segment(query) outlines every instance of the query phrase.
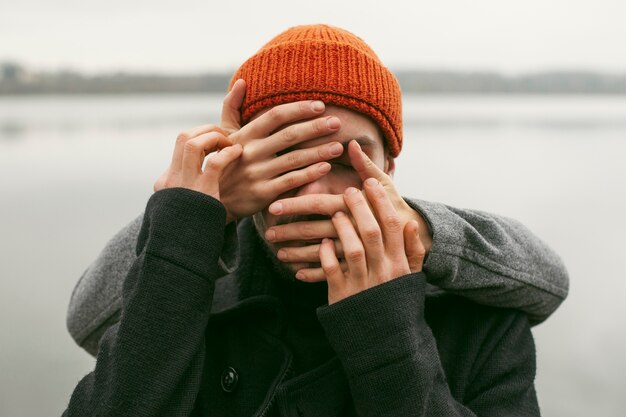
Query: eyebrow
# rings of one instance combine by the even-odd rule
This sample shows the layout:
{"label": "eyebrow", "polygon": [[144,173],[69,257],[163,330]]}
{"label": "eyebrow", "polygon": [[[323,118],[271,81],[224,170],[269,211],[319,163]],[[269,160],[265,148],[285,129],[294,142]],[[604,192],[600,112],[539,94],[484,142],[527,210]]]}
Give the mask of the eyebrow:
{"label": "eyebrow", "polygon": [[375,140],[368,135],[363,135],[349,140],[345,143],[345,147],[351,140],[355,140],[361,147],[372,147],[376,145],[377,143]]}

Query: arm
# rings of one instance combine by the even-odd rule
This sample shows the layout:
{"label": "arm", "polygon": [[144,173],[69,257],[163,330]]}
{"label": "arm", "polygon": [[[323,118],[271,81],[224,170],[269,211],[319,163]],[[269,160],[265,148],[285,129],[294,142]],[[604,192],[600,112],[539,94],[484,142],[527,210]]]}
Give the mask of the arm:
{"label": "arm", "polygon": [[[441,204],[411,199],[405,200],[426,219],[433,233],[432,246],[424,265],[429,281],[435,285],[483,304],[517,309],[526,313],[533,324],[545,320],[558,306],[567,294],[568,286],[567,272],[557,255],[522,225],[513,220],[477,211],[457,209]],[[95,356],[100,338],[106,329],[118,320],[121,303],[121,289],[124,278],[136,256],[133,251],[143,216],[139,216],[115,235],[77,283],[69,303],[67,322],[68,329],[77,344]],[[221,273],[226,273],[233,261],[236,250],[236,230],[231,223],[227,228],[225,247],[219,264]]]}
{"label": "arm", "polygon": [[[404,276],[364,291],[318,310],[318,316],[347,376],[356,410],[358,416],[494,416],[539,416],[539,411],[533,383],[535,375],[534,345],[526,318],[518,314],[479,307],[475,310],[450,304],[434,319],[440,340],[435,339],[424,314],[426,280],[424,274],[418,273]],[[442,357],[446,360],[445,372]]]}
{"label": "arm", "polygon": [[[226,166],[241,155],[242,145],[233,145],[222,135],[207,131],[211,127],[202,127],[192,136],[177,142],[171,164],[163,179],[163,190],[157,192],[150,198],[137,241],[137,256],[124,282],[120,322],[106,331],[99,347],[95,371],[85,377],[74,390],[65,416],[97,415],[102,416],[132,415],[137,416],[188,416],[195,405],[204,364],[206,327],[208,322],[217,272],[217,262],[222,247],[227,210],[219,201],[219,180]],[[220,150],[205,161],[207,155]]]}
{"label": "arm", "polygon": [[318,310],[318,316],[347,376],[358,416],[468,416],[539,415],[533,383],[535,370],[534,349],[526,319],[520,321],[510,320],[506,313],[492,311],[481,315],[482,307],[458,299],[443,308],[431,312],[439,337],[437,341],[426,318],[425,299],[426,276],[422,273],[411,273],[408,253],[419,253],[416,269],[421,271],[425,249],[416,231],[418,222],[411,221],[403,229],[400,217],[382,184],[372,177],[364,182],[364,194],[350,186],[343,195],[352,218],[340,211],[331,218],[343,249],[346,266],[341,268],[331,239],[324,239],[320,247],[320,262],[327,277],[329,306]]}
{"label": "arm", "polygon": [[[93,356],[97,354],[100,340],[108,328],[119,321],[122,304],[122,289],[125,278],[137,258],[135,250],[139,233],[145,216],[141,214],[124,227],[109,241],[93,263],[86,270],[77,283],[70,298],[66,321],[68,330],[75,342]],[[224,244],[216,268],[217,276],[225,275],[234,269],[236,259],[237,243],[236,225],[232,223],[226,226],[224,234]]]}
{"label": "arm", "polygon": [[[353,166],[363,180],[371,177],[377,179],[384,187],[403,224],[417,220],[419,234],[428,255],[423,268],[430,282],[439,287],[482,304],[517,309],[526,313],[533,324],[543,321],[554,311],[568,294],[568,277],[566,269],[558,256],[546,245],[521,224],[513,220],[478,211],[456,209],[437,203],[401,198],[390,177],[376,166],[353,140],[348,149]],[[333,215],[337,212],[348,210],[342,195],[326,195],[318,194],[282,199],[277,202],[283,215]],[[329,235],[329,230],[334,231],[329,219],[280,225],[272,228],[276,242],[301,239],[308,240],[327,238],[336,238],[336,234]],[[310,247],[285,248],[288,262],[317,262],[317,252]],[[306,272],[306,281],[326,280],[326,275],[320,267]],[[416,271],[411,262],[411,271]],[[274,203],[268,208],[272,212]]]}
{"label": "arm", "polygon": [[100,344],[95,370],[82,379],[74,391],[64,417],[89,415],[114,416],[124,415],[143,416],[165,415],[172,416],[188,416],[194,405],[199,387],[205,349],[205,333],[211,306],[216,275],[215,268],[221,247],[226,211],[217,200],[197,192],[176,188],[156,192],[148,203],[137,245],[137,254],[124,283],[122,293],[122,310],[120,321],[106,330]]}
{"label": "arm", "polygon": [[82,347],[93,356],[97,355],[99,341],[106,330],[118,320],[122,302],[122,288],[124,280],[137,257],[135,250],[138,236],[144,216],[141,214],[122,229],[109,241],[96,259],[85,271],[76,285],[71,296],[66,321],[68,331],[77,344]]}
{"label": "arm", "polygon": [[569,279],[566,269],[558,255],[520,223],[514,220],[483,212],[453,208],[442,204],[406,198],[407,203],[424,218],[432,233],[432,244],[423,268],[430,283],[479,303],[499,307],[514,308],[526,313],[531,323],[536,324],[550,316],[567,296]]}

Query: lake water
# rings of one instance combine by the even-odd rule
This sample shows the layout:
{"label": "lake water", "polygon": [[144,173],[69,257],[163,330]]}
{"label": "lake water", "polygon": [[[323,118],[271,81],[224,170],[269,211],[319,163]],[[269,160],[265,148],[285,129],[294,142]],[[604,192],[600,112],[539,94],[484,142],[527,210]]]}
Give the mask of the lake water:
{"label": "lake water", "polygon": [[[397,165],[396,181],[403,194],[501,214],[521,220],[561,255],[571,274],[570,297],[548,321],[534,329],[538,355],[537,388],[543,415],[558,417],[622,417],[626,408],[626,316],[624,260],[626,247],[626,97],[530,96],[423,96],[405,98],[405,146]],[[182,129],[219,120],[220,97],[207,95],[154,95],[146,96],[0,97],[0,417],[60,416],[78,379],[93,368],[94,360],[73,344],[65,328],[65,313],[71,290],[82,272],[113,233],[143,209],[155,179],[167,165],[175,136]]]}

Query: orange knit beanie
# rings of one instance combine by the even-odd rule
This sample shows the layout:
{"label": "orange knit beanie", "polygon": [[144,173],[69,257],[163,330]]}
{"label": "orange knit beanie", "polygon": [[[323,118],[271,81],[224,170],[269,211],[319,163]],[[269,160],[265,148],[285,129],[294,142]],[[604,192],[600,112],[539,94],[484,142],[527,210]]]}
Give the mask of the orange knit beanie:
{"label": "orange knit beanie", "polygon": [[402,145],[401,95],[399,85],[395,77],[381,62],[373,51],[362,39],[343,29],[325,25],[295,26],[275,37],[244,63],[234,74],[231,85],[239,78],[244,78],[247,86],[245,99],[241,109],[243,123],[247,123],[254,114],[261,110],[280,104],[302,100],[321,100],[326,103],[344,107],[365,114],[375,121],[383,132],[392,157],[399,155]]}

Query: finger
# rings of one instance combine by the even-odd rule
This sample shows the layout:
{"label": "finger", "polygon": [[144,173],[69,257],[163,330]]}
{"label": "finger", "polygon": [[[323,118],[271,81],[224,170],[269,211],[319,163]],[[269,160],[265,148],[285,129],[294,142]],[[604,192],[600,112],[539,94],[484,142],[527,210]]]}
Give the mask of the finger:
{"label": "finger", "polygon": [[[317,268],[307,268],[299,269],[297,275],[298,279],[301,281],[310,283],[327,281],[326,271],[325,273],[322,267]],[[346,261],[339,259],[339,264],[341,269],[344,274],[348,271]]]}
{"label": "finger", "polygon": [[165,188],[166,188],[166,182],[169,174],[170,168],[168,167],[164,173],[156,180],[153,186],[154,193],[155,192],[156,192]]}
{"label": "finger", "polygon": [[405,251],[410,270],[412,273],[419,272],[422,270],[426,252],[425,248],[418,233],[418,224],[416,220],[411,220],[405,225],[403,234],[404,236],[404,241]]}
{"label": "finger", "polygon": [[290,125],[279,130],[269,136],[258,149],[255,149],[255,153],[259,155],[270,155],[284,152],[289,148],[309,140],[329,135],[339,130],[341,123],[340,119],[334,116],[320,117],[310,120]]}
{"label": "finger", "polygon": [[308,194],[306,195],[277,200],[268,207],[269,212],[274,215],[282,215],[286,216],[293,215],[299,215],[318,214],[331,216],[338,211],[347,211],[348,209],[344,200],[343,195],[325,194]]}
{"label": "finger", "polygon": [[263,166],[259,167],[259,174],[266,178],[272,178],[287,172],[307,166],[318,162],[325,161],[339,157],[344,151],[343,145],[338,142],[333,142],[310,148],[293,150],[271,159]]}
{"label": "finger", "polygon": [[220,174],[228,164],[237,159],[241,155],[243,148],[239,143],[234,145],[225,147],[218,152],[209,157],[206,162],[204,171],[204,175],[209,177],[214,178]]}
{"label": "finger", "polygon": [[368,178],[375,178],[385,186],[391,183],[391,178],[372,161],[362,149],[356,140],[352,140],[348,145],[348,154],[353,167],[359,175],[362,181],[364,181]]}
{"label": "finger", "polygon": [[[322,269],[326,277],[329,288],[329,293],[334,288],[342,284],[344,277],[344,273],[341,268],[339,261],[336,256],[334,244],[331,239],[324,239],[320,246],[320,253],[319,255]],[[299,270],[295,277],[302,279],[307,276]]]}
{"label": "finger", "polygon": [[[357,189],[353,187],[349,187],[344,194],[344,198],[357,227],[360,238],[364,247],[367,261],[368,267],[379,274],[385,251],[381,228],[364,195]],[[348,255],[346,247],[346,257]]]}
{"label": "finger", "polygon": [[381,227],[385,250],[393,255],[398,255],[404,252],[403,224],[386,191],[380,182],[374,178],[367,178],[364,183],[364,187],[367,198],[373,209],[379,224]]}
{"label": "finger", "polygon": [[218,132],[227,137],[227,132],[223,131],[219,126],[212,124],[208,124],[193,128],[189,130],[181,132],[177,137],[173,154],[170,171],[176,173],[180,172],[182,168],[185,145],[188,141],[206,133],[213,132]]}
{"label": "finger", "polygon": [[318,220],[300,221],[269,227],[265,233],[265,238],[272,243],[288,241],[318,241],[324,238],[333,238],[338,237],[332,222],[329,218],[328,220]]}
{"label": "finger", "polygon": [[365,250],[361,241],[351,221],[345,213],[338,211],[332,218],[333,223],[343,247],[344,253],[344,259],[346,260],[349,272],[352,277],[356,279],[363,279],[367,278],[367,267]]}
{"label": "finger", "polygon": [[292,171],[269,181],[265,184],[266,190],[266,195],[278,196],[286,192],[317,180],[330,172],[332,166],[327,162],[321,162],[296,171]]}
{"label": "finger", "polygon": [[[277,253],[278,260],[288,263],[306,263],[319,262],[319,244],[309,244],[302,246],[289,246],[280,248]],[[336,255],[340,260],[344,257],[343,253],[343,249],[339,240],[335,240],[335,251]]]}
{"label": "finger", "polygon": [[302,263],[319,262],[319,244],[312,244],[299,247],[284,247],[279,249],[276,254],[277,257],[280,261],[290,263]]}
{"label": "finger", "polygon": [[222,109],[221,124],[222,129],[223,129],[229,133],[233,133],[241,128],[241,111],[240,111],[246,92],[246,82],[242,79],[236,80],[228,94],[225,96]]}
{"label": "finger", "polygon": [[187,141],[183,148],[183,152],[181,172],[183,181],[194,178],[202,173],[202,165],[207,154],[230,145],[230,143],[224,135],[218,132],[209,132],[201,135]]}
{"label": "finger", "polygon": [[411,218],[413,211],[403,199],[393,183],[392,178],[374,163],[361,148],[359,144],[356,140],[352,140],[348,145],[348,153],[353,167],[363,182],[368,178],[374,178],[382,184],[393,204],[399,212],[401,218]]}
{"label": "finger", "polygon": [[320,264],[319,260],[316,262],[310,262],[290,263],[286,263],[286,265],[288,265],[290,269],[297,272],[298,271],[303,269],[312,268],[321,268],[321,264]]}
{"label": "finger", "polygon": [[283,126],[287,124],[321,115],[325,109],[324,103],[318,100],[307,100],[283,104],[274,107],[251,122],[242,128],[246,135],[250,134],[253,137],[266,137]]}

